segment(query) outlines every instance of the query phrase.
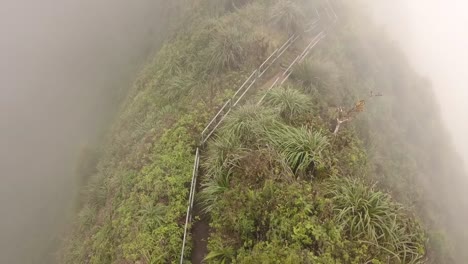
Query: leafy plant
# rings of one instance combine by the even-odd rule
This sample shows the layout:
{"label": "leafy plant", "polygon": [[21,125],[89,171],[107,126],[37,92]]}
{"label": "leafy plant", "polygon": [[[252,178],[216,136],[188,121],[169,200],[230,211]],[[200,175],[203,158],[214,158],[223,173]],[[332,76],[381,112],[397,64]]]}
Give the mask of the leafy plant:
{"label": "leafy plant", "polygon": [[280,89],[275,89],[268,93],[265,98],[265,104],[269,106],[278,108],[282,117],[286,120],[291,121],[301,115],[310,111],[311,105],[311,100],[307,95],[303,94],[296,90],[291,88],[284,88]]}
{"label": "leafy plant", "polygon": [[90,227],[94,222],[97,216],[96,209],[88,205],[85,205],[80,211],[78,214],[79,223],[82,230],[84,230]]}
{"label": "leafy plant", "polygon": [[395,258],[404,263],[413,263],[421,259],[424,253],[424,236],[421,235],[420,227],[406,216],[403,211],[403,207],[391,200],[389,195],[373,189],[356,179],[342,178],[335,177],[328,182],[326,188],[326,196],[332,199],[335,213],[335,221],[340,224],[345,231],[351,238],[356,239],[364,243],[377,247],[381,250],[388,251]]}
{"label": "leafy plant", "polygon": [[165,220],[165,216],[168,210],[167,207],[162,204],[157,204],[155,205],[151,202],[147,202],[149,203],[144,204],[140,210],[139,212],[142,216],[142,219],[151,219],[145,223],[148,227],[150,229],[157,227],[163,224]]}
{"label": "leafy plant", "polygon": [[227,134],[232,135],[240,139],[244,143],[250,142],[251,143],[264,131],[266,127],[271,126],[277,122],[277,114],[275,110],[270,108],[264,108],[260,106],[250,104],[241,107],[233,112],[226,118],[225,125],[222,127],[221,132],[223,134]]}
{"label": "leafy plant", "polygon": [[207,51],[209,55],[208,65],[212,72],[219,73],[225,70],[239,68],[243,61],[247,53],[245,48],[246,38],[245,34],[242,33],[237,26],[227,26],[220,24],[214,30],[212,39],[208,45]]}
{"label": "leafy plant", "polygon": [[305,60],[295,65],[291,74],[291,78],[296,81],[300,83],[301,85],[305,87],[309,87],[313,85],[317,85],[319,81],[319,77],[313,74],[313,66],[311,62],[311,60]]}
{"label": "leafy plant", "polygon": [[273,145],[283,157],[295,174],[302,174],[308,171],[312,171],[323,163],[323,158],[322,153],[328,145],[328,139],[319,131],[312,132],[303,127],[297,128],[281,125],[266,131],[266,136],[269,144]]}
{"label": "leafy plant", "polygon": [[207,256],[203,259],[208,263],[215,263],[226,264],[231,263],[231,261],[235,258],[234,251],[232,248],[224,248],[218,251],[213,251],[209,252]]}
{"label": "leafy plant", "polygon": [[204,164],[204,168],[206,169],[206,181],[202,183],[203,189],[200,195],[201,202],[205,212],[209,212],[212,211],[214,205],[220,194],[229,188],[229,179],[232,173],[232,169],[236,167],[244,155],[245,150],[242,146],[241,143],[237,137],[231,134],[222,134],[209,144],[207,158]]}
{"label": "leafy plant", "polygon": [[280,28],[290,33],[296,33],[300,32],[303,27],[304,19],[304,15],[298,5],[291,1],[287,0],[279,0],[272,9],[271,16],[271,21],[275,24]]}

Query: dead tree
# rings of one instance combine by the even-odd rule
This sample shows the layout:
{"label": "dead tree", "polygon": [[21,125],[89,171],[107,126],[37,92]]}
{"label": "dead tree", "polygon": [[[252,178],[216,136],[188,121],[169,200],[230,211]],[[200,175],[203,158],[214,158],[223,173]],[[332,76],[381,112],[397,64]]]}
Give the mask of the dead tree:
{"label": "dead tree", "polygon": [[[342,124],[350,121],[354,119],[357,115],[358,114],[364,111],[365,104],[365,100],[360,100],[350,109],[346,111],[341,107],[338,108],[338,112],[337,123],[334,132],[335,136],[338,132]],[[369,98],[375,97],[382,96],[381,92],[376,94],[372,91],[371,90]]]}

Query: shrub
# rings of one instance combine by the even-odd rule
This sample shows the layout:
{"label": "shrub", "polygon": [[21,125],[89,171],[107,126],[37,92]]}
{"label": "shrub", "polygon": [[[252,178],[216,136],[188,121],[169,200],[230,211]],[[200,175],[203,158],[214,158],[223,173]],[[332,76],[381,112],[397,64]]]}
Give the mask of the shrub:
{"label": "shrub", "polygon": [[207,51],[209,55],[209,59],[208,63],[210,71],[214,73],[219,73],[225,70],[238,69],[241,65],[247,52],[245,49],[246,35],[241,32],[237,26],[226,26],[221,24],[217,25],[213,33],[213,37],[208,46]]}
{"label": "shrub", "polygon": [[300,115],[310,111],[311,106],[311,102],[309,97],[303,94],[296,90],[289,88],[283,89],[276,89],[267,94],[265,98],[265,104],[279,109],[281,117],[286,120],[291,121],[296,118]]}
{"label": "shrub", "polygon": [[286,162],[291,168],[295,174],[302,174],[308,171],[312,171],[317,167],[321,165],[323,160],[322,152],[328,144],[327,138],[319,131],[312,132],[303,127],[301,128],[297,128],[280,125],[275,128],[266,131],[266,136],[269,144],[272,144],[284,158]]}
{"label": "shrub", "polygon": [[303,27],[304,21],[304,15],[300,8],[294,3],[288,0],[282,0],[275,4],[276,5],[272,8],[271,17],[271,21],[275,24],[281,29],[290,33],[296,33],[300,32]]}
{"label": "shrub", "polygon": [[406,216],[402,206],[392,201],[389,195],[378,191],[374,191],[373,187],[369,187],[360,181],[346,178],[337,178],[335,177],[328,182],[326,188],[327,195],[333,202],[335,214],[335,220],[351,238],[377,248],[381,251],[385,251],[389,253],[400,263],[413,263],[421,259],[424,254],[424,236],[419,225],[413,220]]}
{"label": "shrub", "polygon": [[234,258],[235,254],[235,251],[231,248],[224,248],[218,251],[212,251],[208,253],[204,260],[204,262],[209,263],[220,263],[224,264],[227,263],[231,263]]}
{"label": "shrub", "polygon": [[309,87],[313,85],[317,85],[318,81],[319,80],[317,76],[314,76],[313,72],[313,68],[312,64],[309,59],[295,65],[290,78],[300,83],[305,87]]}
{"label": "shrub", "polygon": [[243,106],[236,110],[227,117],[225,124],[221,130],[221,134],[229,134],[234,136],[240,139],[244,143],[250,142],[254,141],[256,137],[262,134],[266,127],[271,126],[277,122],[278,118],[277,114],[275,110],[254,105],[247,105]]}

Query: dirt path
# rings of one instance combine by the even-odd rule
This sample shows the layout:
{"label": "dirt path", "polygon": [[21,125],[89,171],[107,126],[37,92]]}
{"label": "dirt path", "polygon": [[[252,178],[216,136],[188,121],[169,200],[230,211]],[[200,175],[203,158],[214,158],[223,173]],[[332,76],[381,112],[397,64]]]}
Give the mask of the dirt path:
{"label": "dirt path", "polygon": [[[194,207],[194,217],[195,221],[192,227],[192,247],[191,262],[194,264],[201,264],[206,255],[208,250],[207,248],[207,244],[210,232],[209,223],[209,217],[202,212],[201,207],[198,201],[196,199]],[[200,181],[198,181],[197,194],[201,190]],[[201,179],[203,177],[198,177]],[[203,174],[198,175],[202,176]]]}

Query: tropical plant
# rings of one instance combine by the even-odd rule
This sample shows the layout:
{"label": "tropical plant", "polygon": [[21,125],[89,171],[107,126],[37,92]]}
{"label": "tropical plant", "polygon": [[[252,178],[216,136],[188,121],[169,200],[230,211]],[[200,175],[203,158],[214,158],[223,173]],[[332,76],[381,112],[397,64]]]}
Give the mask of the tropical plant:
{"label": "tropical plant", "polygon": [[240,139],[244,143],[252,143],[258,136],[262,134],[265,128],[273,125],[278,122],[278,117],[277,112],[273,109],[269,108],[265,108],[255,105],[249,104],[239,108],[226,118],[225,124],[221,130],[221,134],[229,134],[234,136]]}
{"label": "tropical plant", "polygon": [[244,156],[245,150],[242,145],[238,137],[232,134],[220,134],[213,140],[209,144],[207,153],[207,157],[204,163],[204,168],[206,168],[208,177],[212,178],[216,178],[220,172],[225,173],[230,173],[231,169],[237,166],[239,160]]}
{"label": "tropical plant", "polygon": [[207,153],[207,158],[203,165],[206,171],[207,180],[202,184],[203,188],[200,198],[205,212],[209,212],[212,210],[213,206],[219,195],[229,188],[229,179],[232,173],[232,169],[238,166],[239,162],[245,154],[245,150],[242,145],[239,139],[235,135],[225,133],[220,135],[214,140],[210,142]]}
{"label": "tropical plant", "polygon": [[78,216],[80,227],[83,231],[84,230],[90,227],[94,222],[96,218],[97,214],[96,209],[91,207],[90,205],[85,205],[80,211],[78,214]]}
{"label": "tropical plant", "polygon": [[301,83],[305,86],[308,87],[313,85],[319,88],[336,88],[338,81],[337,66],[333,62],[320,59],[308,59],[296,65],[291,75],[291,78]]}
{"label": "tropical plant", "polygon": [[275,4],[276,5],[272,8],[271,17],[271,21],[275,24],[281,29],[286,31],[290,33],[296,33],[300,32],[303,27],[304,21],[304,15],[300,8],[294,2],[287,0],[281,0]]}
{"label": "tropical plant", "polygon": [[246,37],[237,26],[228,26],[220,24],[215,27],[212,38],[207,48],[207,52],[209,55],[209,59],[208,63],[210,71],[214,73],[218,73],[230,69],[237,69],[242,64],[247,52],[245,48],[246,41]]}
{"label": "tropical plant", "polygon": [[286,120],[290,121],[302,114],[306,113],[310,111],[311,105],[311,100],[307,95],[303,94],[296,90],[291,88],[284,88],[279,89],[275,89],[268,93],[265,98],[265,104],[279,109],[281,117]]}
{"label": "tropical plant", "polygon": [[148,202],[144,204],[143,204],[141,209],[140,209],[139,213],[143,216],[142,219],[149,219],[149,221],[146,221],[145,225],[150,229],[154,229],[155,227],[159,226],[164,223],[165,218],[165,214],[166,214],[168,210],[167,206],[164,205],[159,203],[157,204],[153,204],[152,202]]}
{"label": "tropical plant", "polygon": [[291,74],[291,79],[295,80],[301,84],[305,87],[309,87],[313,85],[317,85],[318,80],[319,80],[317,76],[314,76],[313,71],[313,66],[310,60],[305,60],[295,65]]}
{"label": "tropical plant", "polygon": [[210,251],[206,257],[204,258],[204,262],[211,263],[217,263],[224,264],[231,263],[231,262],[235,257],[235,251],[231,248],[223,248],[217,251]]}
{"label": "tropical plant", "polygon": [[98,209],[105,205],[108,193],[107,184],[106,179],[100,174],[96,174],[90,181],[87,185],[84,194],[86,195],[87,201],[93,208],[98,208]]}
{"label": "tropical plant", "polygon": [[267,130],[266,133],[266,137],[269,144],[273,145],[282,156],[295,174],[302,174],[308,171],[312,171],[317,167],[323,165],[323,158],[322,153],[328,145],[328,139],[319,131],[312,132],[303,127],[297,128],[283,125],[279,125],[273,129]]}
{"label": "tropical plant", "polygon": [[343,178],[333,177],[326,185],[326,196],[332,200],[335,213],[335,220],[351,238],[357,240],[362,243],[374,246],[380,250],[386,251],[401,263],[414,263],[422,258],[424,254],[424,237],[418,224],[405,215],[402,205],[392,201],[389,195],[379,191],[375,191],[373,187],[369,187],[362,182],[356,179]]}

